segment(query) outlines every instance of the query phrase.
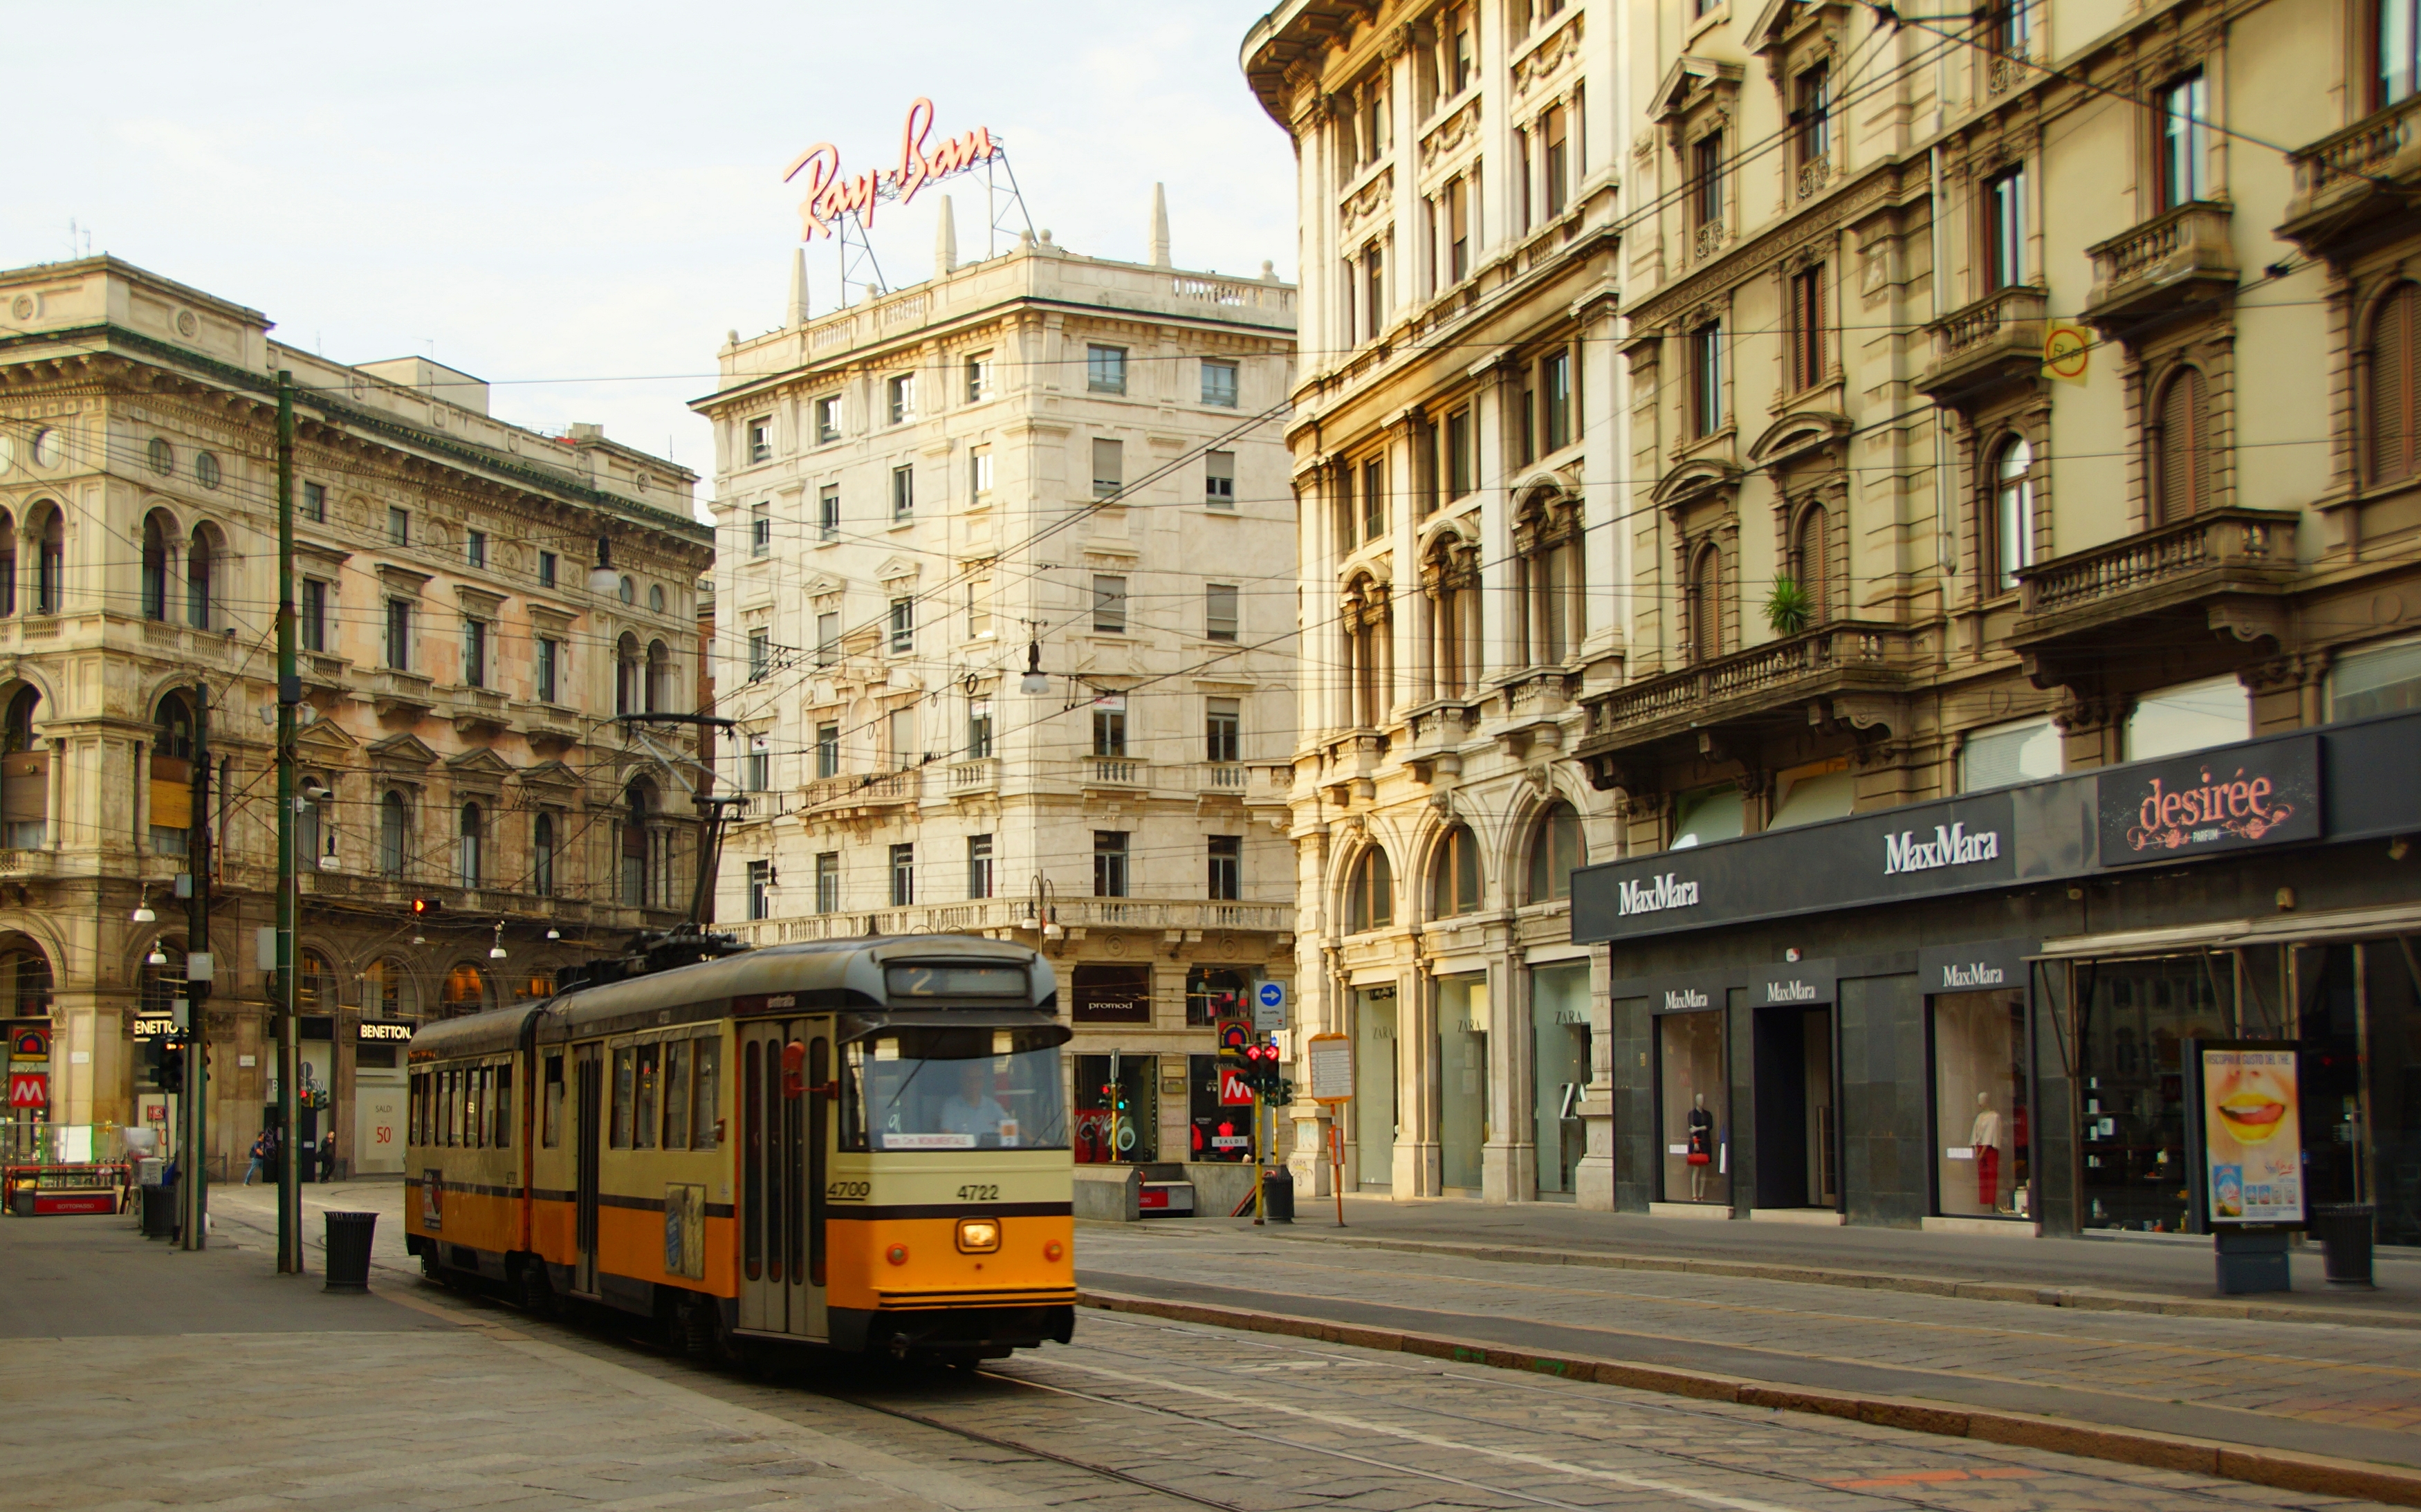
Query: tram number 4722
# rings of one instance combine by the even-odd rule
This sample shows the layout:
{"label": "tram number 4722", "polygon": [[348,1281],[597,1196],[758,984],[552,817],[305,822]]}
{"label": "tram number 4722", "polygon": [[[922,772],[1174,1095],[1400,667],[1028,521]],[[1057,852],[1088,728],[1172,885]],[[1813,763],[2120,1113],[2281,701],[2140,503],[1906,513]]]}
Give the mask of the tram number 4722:
{"label": "tram number 4722", "polygon": [[961,1187],[958,1192],[958,1197],[963,1201],[992,1201],[998,1198],[999,1189],[998,1185],[978,1185],[971,1184]]}

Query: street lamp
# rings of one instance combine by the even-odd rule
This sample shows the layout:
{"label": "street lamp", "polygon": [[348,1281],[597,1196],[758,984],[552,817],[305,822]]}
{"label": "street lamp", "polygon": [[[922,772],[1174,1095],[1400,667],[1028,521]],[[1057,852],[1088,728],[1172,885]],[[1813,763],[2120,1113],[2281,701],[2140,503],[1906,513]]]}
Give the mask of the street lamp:
{"label": "street lamp", "polygon": [[494,927],[493,942],[488,954],[491,959],[506,959],[509,954],[501,943],[502,921],[500,919]]}
{"label": "street lamp", "polygon": [[1028,695],[1047,694],[1050,690],[1050,678],[1040,669],[1039,641],[1029,641],[1029,666],[1020,678],[1020,692]]}
{"label": "street lamp", "polygon": [[611,566],[609,541],[601,534],[598,542],[598,561],[588,573],[588,586],[591,593],[600,597],[610,597],[617,593],[619,582],[618,575]]}
{"label": "street lamp", "polygon": [[148,885],[143,890],[137,908],[131,913],[131,922],[141,924],[156,923],[157,914],[148,904]]}

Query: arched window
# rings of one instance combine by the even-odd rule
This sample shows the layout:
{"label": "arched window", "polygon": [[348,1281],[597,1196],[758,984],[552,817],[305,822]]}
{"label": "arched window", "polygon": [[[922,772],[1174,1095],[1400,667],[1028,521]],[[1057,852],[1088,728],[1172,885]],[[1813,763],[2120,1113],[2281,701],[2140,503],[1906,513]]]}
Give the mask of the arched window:
{"label": "arched window", "polygon": [[1431,875],[1430,917],[1441,918],[1475,912],[1480,905],[1480,864],[1476,839],[1469,828],[1458,825],[1444,835],[1434,854]]}
{"label": "arched window", "polygon": [[479,1012],[486,1006],[486,985],[482,972],[476,965],[466,961],[456,965],[448,972],[441,990],[441,1017],[450,1017]]}
{"label": "arched window", "polygon": [[2421,470],[2421,286],[2400,282],[2380,302],[2373,319],[2367,351],[2367,475],[2372,484],[2400,481]]}
{"label": "arched window", "polygon": [[46,1018],[52,1010],[53,973],[45,953],[29,940],[20,935],[0,953],[0,1002],[13,1005],[13,1016],[20,1018]]}
{"label": "arched window", "polygon": [[366,1015],[389,1018],[414,1017],[418,1011],[416,987],[409,970],[399,961],[390,958],[375,961],[364,974],[365,989],[362,1007]]}
{"label": "arched window", "polygon": [[171,544],[169,537],[170,524],[164,512],[155,510],[146,518],[143,533],[141,569],[141,598],[143,616],[148,620],[164,622],[168,616]]}
{"label": "arched window", "polygon": [[174,690],[163,695],[155,708],[153,749],[149,763],[148,837],[151,850],[158,855],[183,856],[189,853],[193,814],[192,795],[195,724],[192,705],[186,693]]}
{"label": "arched window", "polygon": [[335,1013],[339,1005],[336,978],[325,957],[316,950],[304,949],[297,959],[296,1000],[298,1011],[307,1013]]}
{"label": "arched window", "polygon": [[2034,533],[2031,445],[2023,437],[2011,437],[1994,453],[1992,506],[1992,581],[2002,592],[2018,586],[2018,571],[2032,562]]}
{"label": "arched window", "polygon": [[1527,865],[1527,902],[1536,903],[1567,899],[1570,895],[1570,877],[1573,870],[1585,863],[1585,848],[1577,813],[1570,804],[1560,801],[1551,803],[1539,818],[1530,845]]}
{"label": "arched window", "polygon": [[214,623],[213,604],[219,590],[215,580],[219,567],[211,531],[208,525],[197,525],[193,533],[186,564],[187,623],[196,629],[211,629]]}
{"label": "arched window", "polygon": [[2156,523],[2183,520],[2210,507],[2215,459],[2204,375],[2191,366],[2179,367],[2161,390],[2157,427],[2153,439]]}
{"label": "arched window", "polygon": [[1810,625],[1820,625],[1829,620],[1831,610],[1830,591],[1832,575],[1829,553],[1828,513],[1820,505],[1810,505],[1800,513],[1792,537],[1789,567],[1790,576],[1807,599]]}
{"label": "arched window", "polygon": [[673,664],[668,647],[661,639],[649,643],[647,654],[646,709],[648,713],[671,711],[674,704]]}
{"label": "arched window", "polygon": [[405,873],[408,851],[409,816],[405,800],[399,792],[389,790],[381,799],[380,811],[379,867],[383,876],[399,880]]}
{"label": "arched window", "polygon": [[1720,549],[1710,543],[1702,547],[1693,560],[1687,587],[1686,624],[1691,657],[1696,662],[1710,662],[1720,657],[1723,649],[1721,616],[1722,568]]}
{"label": "arched window", "polygon": [[18,548],[15,522],[5,510],[0,510],[0,616],[14,616],[17,610],[17,572]]}
{"label": "arched window", "polygon": [[1516,523],[1514,582],[1518,642],[1524,665],[1559,665],[1585,637],[1579,511],[1577,503],[1539,495],[1524,506]]}
{"label": "arched window", "polygon": [[540,896],[553,896],[555,890],[555,822],[553,815],[541,811],[535,818],[533,829],[532,890]]}
{"label": "arched window", "polygon": [[1356,859],[1350,873],[1347,893],[1348,931],[1355,933],[1392,926],[1393,894],[1392,867],[1385,850],[1373,844]]}
{"label": "arched window", "polygon": [[1343,617],[1351,722],[1360,727],[1375,727],[1384,719],[1392,694],[1392,616],[1386,586],[1367,577],[1357,579],[1348,591]]}
{"label": "arched window", "polygon": [[1468,693],[1476,680],[1478,634],[1478,584],[1473,551],[1448,534],[1433,542],[1422,573],[1427,612],[1428,679],[1427,697],[1459,697]]}
{"label": "arched window", "polygon": [[59,614],[63,606],[64,574],[64,519],[57,506],[47,502],[37,506],[29,516],[29,532],[37,546],[34,613],[44,616]]}
{"label": "arched window", "polygon": [[459,811],[458,883],[466,890],[477,890],[482,884],[482,814],[477,803],[465,803]]}
{"label": "arched window", "polygon": [[640,711],[640,651],[635,636],[626,631],[617,643],[616,711],[617,715]]}

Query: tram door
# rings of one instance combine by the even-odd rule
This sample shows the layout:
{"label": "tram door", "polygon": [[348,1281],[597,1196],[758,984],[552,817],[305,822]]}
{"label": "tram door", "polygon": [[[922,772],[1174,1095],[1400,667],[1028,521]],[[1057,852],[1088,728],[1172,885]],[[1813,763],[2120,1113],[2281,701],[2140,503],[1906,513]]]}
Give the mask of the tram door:
{"label": "tram door", "polygon": [[826,1338],[824,1202],[826,1171],[833,1136],[826,1090],[833,1079],[832,1019],[753,1022],[742,1027],[740,1066],[741,1182],[739,1211],[742,1271],[740,1327],[818,1339]]}
{"label": "tram door", "polygon": [[593,1296],[597,1290],[600,1173],[602,1135],[603,1061],[601,1045],[590,1044],[575,1048],[575,1248],[573,1291]]}

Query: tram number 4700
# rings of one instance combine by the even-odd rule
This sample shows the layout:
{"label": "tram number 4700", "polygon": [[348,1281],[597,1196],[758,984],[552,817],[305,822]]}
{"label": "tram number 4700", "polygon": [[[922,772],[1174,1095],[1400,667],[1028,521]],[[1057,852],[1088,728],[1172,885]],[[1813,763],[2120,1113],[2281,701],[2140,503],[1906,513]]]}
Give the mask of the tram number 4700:
{"label": "tram number 4700", "polygon": [[828,1200],[848,1201],[858,1201],[867,1199],[870,1193],[870,1182],[863,1180],[836,1180],[827,1184],[826,1196]]}
{"label": "tram number 4700", "polygon": [[997,1185],[965,1185],[959,1189],[958,1197],[963,1201],[992,1201],[998,1198],[999,1189]]}

